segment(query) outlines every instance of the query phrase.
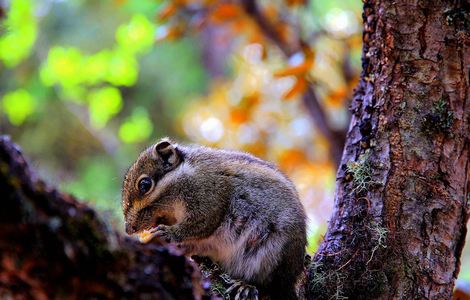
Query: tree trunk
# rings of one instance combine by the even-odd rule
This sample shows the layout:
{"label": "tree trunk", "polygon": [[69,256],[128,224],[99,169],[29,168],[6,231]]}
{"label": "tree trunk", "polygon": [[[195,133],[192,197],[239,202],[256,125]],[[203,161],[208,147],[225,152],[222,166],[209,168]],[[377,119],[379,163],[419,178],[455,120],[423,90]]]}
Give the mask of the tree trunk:
{"label": "tree trunk", "polygon": [[460,269],[460,257],[466,236],[467,206],[469,200],[469,116],[470,12],[469,3],[464,1],[420,1],[406,0],[394,1],[382,0],[364,2],[363,69],[360,83],[351,106],[352,118],[340,167],[338,171],[334,211],[326,236],[310,267],[308,294],[310,299],[415,299],[450,299],[455,281]]}
{"label": "tree trunk", "polygon": [[153,244],[141,245],[136,242],[118,235],[99,219],[93,210],[70,196],[58,192],[45,186],[43,182],[36,180],[18,149],[7,137],[3,136],[0,140],[0,188],[1,194],[0,225],[0,299],[187,299],[200,298],[203,294],[199,273],[194,271],[194,265],[182,256],[174,255],[161,246]]}

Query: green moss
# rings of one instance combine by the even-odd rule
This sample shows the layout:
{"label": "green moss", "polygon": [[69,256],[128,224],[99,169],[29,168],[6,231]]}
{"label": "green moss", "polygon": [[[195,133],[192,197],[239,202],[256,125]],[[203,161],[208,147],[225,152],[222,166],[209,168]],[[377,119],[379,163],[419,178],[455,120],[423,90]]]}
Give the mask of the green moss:
{"label": "green moss", "polygon": [[220,267],[216,264],[212,262],[200,261],[198,264],[202,274],[204,278],[209,278],[211,281],[211,285],[210,287],[212,295],[221,297],[222,299],[226,300],[230,299],[230,295],[227,291],[229,285],[235,281],[227,274],[220,272]]}
{"label": "green moss", "polygon": [[386,243],[386,239],[388,234],[388,230],[386,228],[375,222],[372,222],[368,227],[372,237],[372,242],[376,245],[372,248],[371,255],[367,263],[368,264],[371,262],[377,250],[386,248],[387,247]]}
{"label": "green moss", "polygon": [[421,128],[424,133],[428,135],[432,135],[440,133],[449,134],[454,122],[454,117],[453,112],[449,110],[448,102],[441,98],[433,107],[430,113],[425,116],[422,123],[422,128]]}
{"label": "green moss", "polygon": [[362,155],[358,161],[351,161],[347,163],[346,168],[347,173],[352,176],[353,192],[360,193],[368,190],[368,189],[374,182],[372,179],[372,169],[370,164],[368,160],[368,155]]}
{"label": "green moss", "polygon": [[312,262],[310,269],[311,274],[311,284],[310,288],[313,289],[320,288],[325,285],[327,279],[326,272],[321,271],[322,263],[318,262]]}
{"label": "green moss", "polygon": [[330,299],[340,300],[344,300],[349,298],[345,296],[344,295],[344,282],[345,280],[344,275],[337,271],[333,272],[330,272],[334,278],[334,279],[336,283],[336,290],[335,292]]}
{"label": "green moss", "polygon": [[324,265],[320,262],[312,262],[310,269],[310,289],[311,293],[321,298],[325,297],[327,299],[336,300],[340,300],[349,299],[345,295],[344,287],[346,278],[345,275],[338,270],[324,270]]}
{"label": "green moss", "polygon": [[230,295],[226,293],[226,289],[222,283],[218,282],[215,282],[211,284],[211,290],[213,294],[213,295],[217,295],[221,297],[225,300],[226,300],[230,299]]}

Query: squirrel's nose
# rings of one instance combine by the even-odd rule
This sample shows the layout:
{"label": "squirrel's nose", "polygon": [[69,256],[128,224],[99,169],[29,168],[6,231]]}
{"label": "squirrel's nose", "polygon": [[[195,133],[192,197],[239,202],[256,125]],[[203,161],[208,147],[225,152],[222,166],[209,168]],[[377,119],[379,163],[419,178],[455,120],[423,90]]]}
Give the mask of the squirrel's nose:
{"label": "squirrel's nose", "polygon": [[131,224],[126,222],[125,226],[125,230],[128,235],[130,235],[134,234],[137,230],[137,229],[136,225],[131,225]]}

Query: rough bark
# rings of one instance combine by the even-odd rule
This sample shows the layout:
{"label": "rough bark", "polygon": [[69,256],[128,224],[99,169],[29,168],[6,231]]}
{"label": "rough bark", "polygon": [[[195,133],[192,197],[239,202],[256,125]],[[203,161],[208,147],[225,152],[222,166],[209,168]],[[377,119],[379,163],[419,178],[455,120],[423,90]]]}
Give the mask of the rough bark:
{"label": "rough bark", "polygon": [[193,263],[181,256],[174,255],[159,244],[142,245],[128,238],[121,236],[107,226],[91,208],[69,196],[46,186],[42,181],[36,179],[17,147],[3,135],[0,139],[0,193],[2,206],[0,210],[0,299],[187,299],[200,298],[203,294],[199,274]]}
{"label": "rough bark", "polygon": [[467,210],[469,198],[469,121],[470,9],[467,1],[417,1],[411,0],[382,1],[364,1],[363,70],[360,83],[351,106],[352,118],[340,167],[338,171],[334,211],[326,236],[310,267],[308,292],[311,299],[433,299],[450,299],[455,281],[460,268],[460,257],[466,234]]}

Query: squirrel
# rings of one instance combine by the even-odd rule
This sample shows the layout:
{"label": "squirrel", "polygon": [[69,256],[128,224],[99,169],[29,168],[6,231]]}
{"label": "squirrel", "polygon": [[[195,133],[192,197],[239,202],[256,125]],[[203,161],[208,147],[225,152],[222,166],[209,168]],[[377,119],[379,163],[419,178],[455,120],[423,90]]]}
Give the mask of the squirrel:
{"label": "squirrel", "polygon": [[258,289],[273,299],[297,299],[295,288],[298,277],[303,270],[306,244],[306,216],[293,183],[272,164],[246,153],[228,150],[215,149],[198,145],[179,145],[165,138],[143,151],[127,172],[124,179],[122,193],[122,204],[127,235],[139,235],[141,242],[148,242],[155,237],[160,237],[181,247],[187,256],[195,255],[208,258],[218,264],[225,273],[238,280],[228,290],[237,293],[236,299],[258,299]]}

